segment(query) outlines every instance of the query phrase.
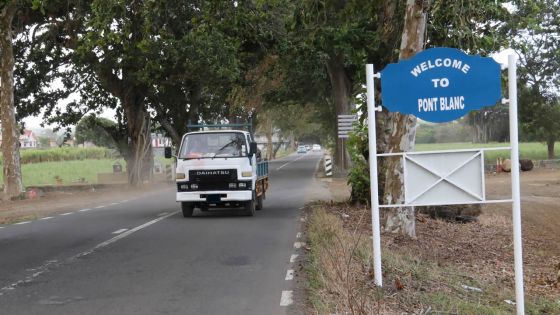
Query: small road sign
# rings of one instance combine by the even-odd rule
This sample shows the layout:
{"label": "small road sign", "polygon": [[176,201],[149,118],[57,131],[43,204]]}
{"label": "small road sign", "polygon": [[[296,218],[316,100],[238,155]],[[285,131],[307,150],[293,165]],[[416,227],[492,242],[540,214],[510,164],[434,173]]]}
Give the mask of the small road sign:
{"label": "small road sign", "polygon": [[338,115],[338,123],[337,127],[338,133],[338,138],[348,138],[349,136],[349,132],[352,131],[354,122],[358,121],[357,120],[357,115]]}

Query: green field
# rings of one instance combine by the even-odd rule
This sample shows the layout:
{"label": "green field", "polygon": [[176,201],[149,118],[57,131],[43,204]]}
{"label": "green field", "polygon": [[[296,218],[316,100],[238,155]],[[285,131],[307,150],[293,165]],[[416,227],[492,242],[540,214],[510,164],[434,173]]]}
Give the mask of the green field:
{"label": "green field", "polygon": [[[89,159],[87,160],[66,161],[56,162],[50,162],[27,164],[22,165],[22,173],[24,186],[47,185],[57,184],[55,176],[59,176],[62,180],[63,185],[75,184],[80,178],[84,178],[87,183],[97,183],[97,173],[113,172],[112,166],[117,160],[107,159]],[[124,170],[126,166],[123,160],[119,160]],[[2,179],[2,174],[0,174],[0,179]]]}
{"label": "green field", "polygon": [[[505,147],[509,146],[509,143],[488,143],[484,144],[462,143],[435,143],[431,144],[415,144],[415,151],[425,151],[448,150],[478,148]],[[524,142],[519,143],[520,153],[520,159],[543,160],[547,160],[547,148],[544,143],[534,142]],[[508,150],[503,151],[484,151],[485,159],[489,164],[495,162],[498,157],[509,158],[510,155]],[[555,154],[556,158],[560,158],[560,141],[555,144]]]}

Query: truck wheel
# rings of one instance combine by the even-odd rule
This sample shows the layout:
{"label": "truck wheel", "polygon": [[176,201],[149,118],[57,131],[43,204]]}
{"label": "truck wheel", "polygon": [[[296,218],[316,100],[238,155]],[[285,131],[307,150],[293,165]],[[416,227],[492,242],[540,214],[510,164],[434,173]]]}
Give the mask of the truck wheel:
{"label": "truck wheel", "polygon": [[192,217],[194,208],[194,204],[192,203],[186,202],[182,202],[181,204],[182,212],[184,217]]}
{"label": "truck wheel", "polygon": [[255,214],[256,206],[255,197],[254,194],[252,200],[246,202],[244,206],[245,210],[245,214],[248,216],[254,216]]}
{"label": "truck wheel", "polygon": [[262,210],[263,208],[263,194],[262,194],[256,198],[256,204],[255,206],[256,210]]}

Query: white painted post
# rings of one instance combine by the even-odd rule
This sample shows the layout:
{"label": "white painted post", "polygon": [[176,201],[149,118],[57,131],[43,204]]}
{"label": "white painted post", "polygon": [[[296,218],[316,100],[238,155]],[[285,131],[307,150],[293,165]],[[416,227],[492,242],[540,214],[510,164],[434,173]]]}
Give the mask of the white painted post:
{"label": "white painted post", "polygon": [[372,208],[372,223],[373,245],[374,279],[376,285],[382,287],[381,245],[380,236],[379,202],[378,197],[377,152],[376,145],[376,128],[375,113],[379,109],[375,107],[374,90],[374,69],[372,64],[366,64],[366,71],[367,103],[368,120],[369,156],[371,202]]}
{"label": "white painted post", "polygon": [[518,134],[517,99],[517,82],[516,67],[517,58],[513,55],[508,55],[508,84],[510,137],[511,147],[511,165],[513,210],[512,214],[513,220],[514,255],[515,271],[515,281],[516,303],[517,315],[524,315],[524,298],[523,275],[522,237],[521,218],[520,191],[519,164]]}

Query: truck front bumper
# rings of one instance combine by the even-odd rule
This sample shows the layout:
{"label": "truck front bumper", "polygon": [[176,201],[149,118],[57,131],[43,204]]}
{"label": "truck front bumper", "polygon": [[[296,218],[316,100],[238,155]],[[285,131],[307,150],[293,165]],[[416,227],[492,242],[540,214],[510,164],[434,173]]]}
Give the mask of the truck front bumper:
{"label": "truck front bumper", "polygon": [[185,192],[177,192],[177,202],[207,202],[208,195],[220,195],[220,202],[237,201],[248,201],[252,199],[252,190],[230,191],[224,190],[226,191],[207,191]]}

